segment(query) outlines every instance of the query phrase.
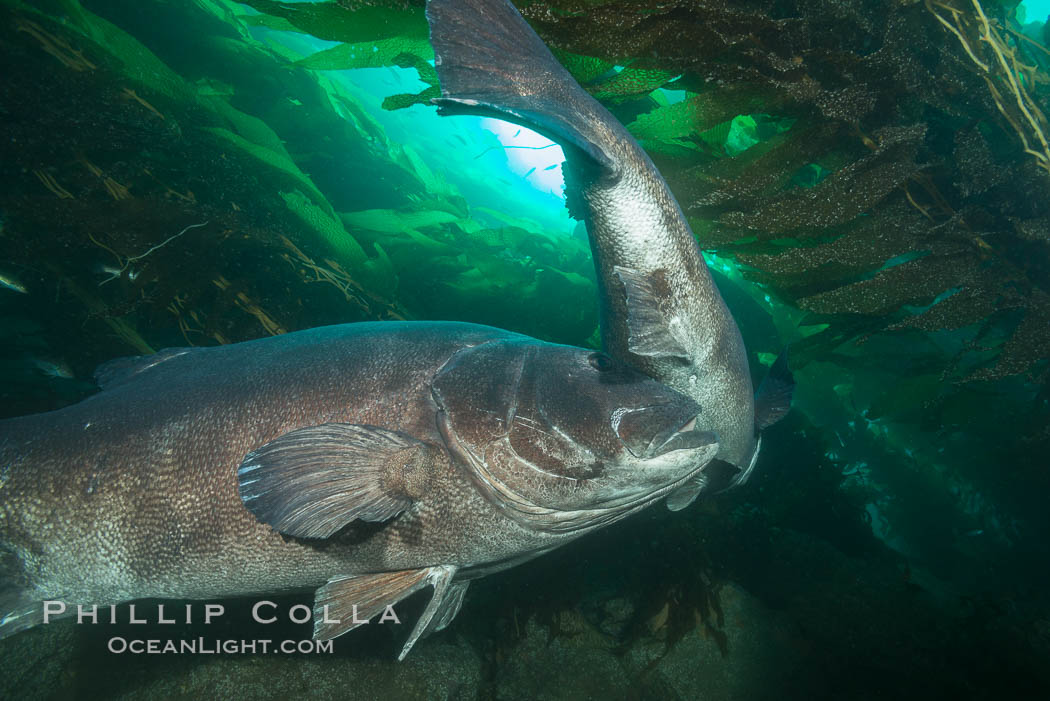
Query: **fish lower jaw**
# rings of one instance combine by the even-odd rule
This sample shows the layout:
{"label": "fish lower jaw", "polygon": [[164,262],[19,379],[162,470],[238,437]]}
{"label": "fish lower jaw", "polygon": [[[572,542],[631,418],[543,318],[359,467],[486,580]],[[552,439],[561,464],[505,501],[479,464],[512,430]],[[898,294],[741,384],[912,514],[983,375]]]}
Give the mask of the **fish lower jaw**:
{"label": "fish lower jaw", "polygon": [[698,461],[698,465],[687,473],[643,495],[633,495],[629,493],[609,499],[594,506],[592,510],[597,511],[609,511],[628,510],[632,513],[642,509],[658,501],[680,487],[696,478],[710,462],[709,460]]}

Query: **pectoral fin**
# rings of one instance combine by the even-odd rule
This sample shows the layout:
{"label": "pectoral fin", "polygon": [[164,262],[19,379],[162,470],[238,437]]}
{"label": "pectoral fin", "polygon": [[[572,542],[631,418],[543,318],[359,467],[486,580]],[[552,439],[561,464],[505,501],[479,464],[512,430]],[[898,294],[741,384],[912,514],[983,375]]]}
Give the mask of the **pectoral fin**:
{"label": "pectoral fin", "polygon": [[718,493],[730,487],[741,472],[740,468],[722,460],[714,459],[694,478],[671,493],[667,498],[666,504],[669,510],[678,511],[688,507],[702,493]]}
{"label": "pectoral fin", "polygon": [[784,417],[790,410],[795,382],[792,374],[788,365],[788,353],[785,348],[771,367],[767,375],[763,380],[755,397],[755,420],[756,426],[759,431],[763,430],[774,424]]}
{"label": "pectoral fin", "polygon": [[334,578],[317,591],[314,608],[314,640],[329,640],[350,631],[428,585],[433,586],[434,592],[427,606],[414,627],[399,656],[402,661],[417,641],[431,632],[443,629],[452,621],[461,606],[468,582],[451,583],[457,569],[449,564],[413,570]]}
{"label": "pectoral fin", "polygon": [[431,480],[437,448],[400,433],[366,425],[331,423],[294,430],[247,454],[237,474],[241,498],[247,508],[260,520],[286,535],[308,538],[328,538],[353,520],[383,521],[398,515],[424,494]]}
{"label": "pectoral fin", "polygon": [[628,351],[643,356],[671,356],[689,359],[689,355],[682,344],[672,333],[669,316],[663,309],[669,294],[667,283],[662,271],[652,275],[647,275],[636,270],[615,265],[614,271],[623,283],[626,294],[628,337]]}

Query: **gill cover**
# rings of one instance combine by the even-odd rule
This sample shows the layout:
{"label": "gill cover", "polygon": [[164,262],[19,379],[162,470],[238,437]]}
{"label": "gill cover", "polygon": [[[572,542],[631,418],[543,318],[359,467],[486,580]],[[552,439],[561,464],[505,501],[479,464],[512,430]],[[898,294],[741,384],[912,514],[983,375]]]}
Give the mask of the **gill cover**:
{"label": "gill cover", "polygon": [[[598,435],[571,437],[567,426],[559,426],[559,419],[565,412],[557,397],[546,396],[539,384],[540,365],[535,344],[513,339],[492,342],[459,351],[435,378],[432,388],[433,396],[441,411],[441,427],[450,448],[479,472],[479,478],[501,498],[530,509],[536,507],[544,511],[570,508],[574,505],[562,495],[572,485],[602,475],[603,465],[598,455],[582,443],[600,442]],[[586,394],[573,392],[579,402],[574,413],[578,416],[589,416],[600,422],[600,407],[588,406]],[[572,386],[574,377],[566,376],[566,385]]]}

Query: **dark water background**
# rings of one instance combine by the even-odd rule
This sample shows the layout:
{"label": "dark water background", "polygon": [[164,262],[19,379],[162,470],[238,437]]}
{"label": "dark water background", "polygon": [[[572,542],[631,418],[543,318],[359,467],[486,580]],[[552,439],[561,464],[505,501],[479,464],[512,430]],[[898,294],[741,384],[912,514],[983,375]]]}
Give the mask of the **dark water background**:
{"label": "dark water background", "polygon": [[[306,638],[308,626],[253,624],[245,602],[229,602],[221,626],[47,626],[0,642],[0,696],[11,698],[863,698],[1037,698],[1050,690],[1050,520],[1046,513],[1050,484],[1050,171],[1040,157],[1048,100],[1046,29],[1037,16],[1018,23],[1013,1],[983,5],[1035,116],[1027,122],[971,5],[874,0],[618,1],[553,0],[518,4],[572,73],[619,117],[651,153],[687,213],[746,340],[756,380],[786,345],[799,383],[795,411],[765,436],[761,461],[749,485],[672,515],[660,506],[531,563],[473,585],[457,621],[396,663],[402,630],[372,626],[339,639],[333,655],[112,655],[104,649],[111,636]],[[586,237],[566,213],[559,189],[559,150],[516,128],[469,118],[440,119],[426,103],[436,89],[421,2],[308,3],[211,0],[0,0],[0,318],[0,416],[57,409],[93,393],[92,370],[107,359],[169,347],[233,342],[325,324],[378,319],[455,319],[487,323],[566,344],[595,345],[597,296]],[[312,597],[280,597],[284,609]]]}

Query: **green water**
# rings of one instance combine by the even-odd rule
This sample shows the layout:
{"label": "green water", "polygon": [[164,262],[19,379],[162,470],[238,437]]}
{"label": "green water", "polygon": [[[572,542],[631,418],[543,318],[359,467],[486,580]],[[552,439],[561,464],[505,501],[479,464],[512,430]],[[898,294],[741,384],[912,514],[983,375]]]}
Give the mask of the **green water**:
{"label": "green water", "polygon": [[[759,698],[1010,697],[1018,688],[1050,686],[1046,494],[1050,491],[1050,172],[1040,160],[1038,109],[1050,113],[1044,7],[1025,2],[1024,25],[1013,23],[1014,2],[983,4],[1023,67],[1012,70],[1036,109],[1027,122],[1003,73],[985,75],[937,17],[937,4],[850,0],[838,2],[554,1],[516,3],[577,80],[613,111],[654,158],[686,213],[745,339],[755,381],[787,346],[798,384],[794,412],[764,437],[762,459],[749,485],[672,515],[660,506],[562,550],[474,585],[456,622],[397,664],[398,632],[377,627],[338,639],[334,655],[114,655],[105,650],[113,629],[57,624],[0,642],[0,697],[111,698]],[[0,0],[0,277],[0,417],[57,409],[94,393],[92,370],[105,360],[176,346],[230,343],[332,323],[388,319],[445,319],[487,323],[560,343],[597,347],[597,293],[587,235],[564,206],[560,148],[518,126],[472,117],[440,118],[429,104],[437,85],[421,2]],[[191,637],[216,632],[198,624],[150,625],[150,638]],[[225,637],[275,636],[241,615],[223,622]],[[309,638],[309,627],[279,623],[281,637]],[[974,38],[978,25],[967,20],[959,34]],[[977,59],[995,60],[976,39]]]}

